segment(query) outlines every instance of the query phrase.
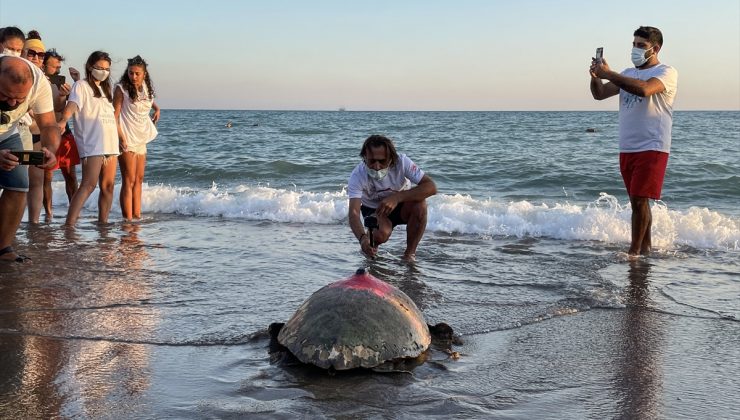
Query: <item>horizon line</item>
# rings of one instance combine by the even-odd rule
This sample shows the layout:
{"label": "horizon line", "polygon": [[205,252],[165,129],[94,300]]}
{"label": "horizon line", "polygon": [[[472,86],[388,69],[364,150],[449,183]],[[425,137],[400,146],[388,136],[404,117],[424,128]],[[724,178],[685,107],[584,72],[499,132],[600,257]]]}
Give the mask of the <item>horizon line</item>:
{"label": "horizon line", "polygon": [[[489,112],[581,112],[614,112],[618,114],[619,110],[585,110],[581,109],[565,110],[422,110],[384,110],[362,109],[258,109],[236,108],[229,109],[223,108],[177,108],[161,107],[164,110],[201,111],[239,111],[262,112],[334,112],[338,113],[349,112],[451,112],[457,112],[461,113],[468,112],[476,112],[480,113]],[[688,109],[674,110],[674,112],[740,112],[740,108],[736,109]]]}

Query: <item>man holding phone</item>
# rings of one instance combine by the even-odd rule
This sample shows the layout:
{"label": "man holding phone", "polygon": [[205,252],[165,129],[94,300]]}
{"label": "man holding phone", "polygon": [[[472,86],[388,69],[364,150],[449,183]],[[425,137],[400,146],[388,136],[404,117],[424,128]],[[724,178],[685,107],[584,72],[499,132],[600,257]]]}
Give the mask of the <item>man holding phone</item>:
{"label": "man holding phone", "polygon": [[651,248],[651,226],[652,218],[649,199],[660,199],[671,143],[673,102],[677,91],[677,70],[660,62],[657,56],[663,45],[663,34],[655,27],[642,26],[634,31],[631,57],[634,67],[619,73],[612,71],[603,57],[593,59],[589,71],[591,77],[590,90],[595,100],[602,100],[619,94],[619,128],[620,170],[630,199],[632,214],[631,244],[628,253],[631,259],[643,255],[649,255]]}
{"label": "man holding phone", "polygon": [[19,158],[10,152],[24,149],[17,128],[18,120],[30,110],[34,112],[35,118],[41,133],[45,163],[41,168],[45,169],[53,167],[56,163],[55,152],[60,140],[60,133],[54,117],[52,97],[49,83],[41,69],[25,59],[0,54],[0,262],[10,261],[23,262],[29,259],[16,253],[11,246],[22,217],[29,184],[27,166],[20,165]]}

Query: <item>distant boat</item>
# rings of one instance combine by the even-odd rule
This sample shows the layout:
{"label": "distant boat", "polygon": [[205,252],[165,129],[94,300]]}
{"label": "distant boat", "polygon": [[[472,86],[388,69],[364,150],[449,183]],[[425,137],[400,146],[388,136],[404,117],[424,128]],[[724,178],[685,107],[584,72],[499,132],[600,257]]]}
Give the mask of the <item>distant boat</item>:
{"label": "distant boat", "polygon": [[340,112],[342,112],[346,111],[346,108],[345,107],[341,107],[337,110]]}

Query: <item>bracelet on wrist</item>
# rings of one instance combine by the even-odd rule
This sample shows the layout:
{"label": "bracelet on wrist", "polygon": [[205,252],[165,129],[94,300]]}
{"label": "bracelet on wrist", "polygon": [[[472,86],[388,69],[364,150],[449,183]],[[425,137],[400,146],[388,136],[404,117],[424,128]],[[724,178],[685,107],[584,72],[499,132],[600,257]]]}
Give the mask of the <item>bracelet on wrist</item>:
{"label": "bracelet on wrist", "polygon": [[362,243],[363,238],[368,235],[365,233],[363,233],[358,240],[359,243]]}

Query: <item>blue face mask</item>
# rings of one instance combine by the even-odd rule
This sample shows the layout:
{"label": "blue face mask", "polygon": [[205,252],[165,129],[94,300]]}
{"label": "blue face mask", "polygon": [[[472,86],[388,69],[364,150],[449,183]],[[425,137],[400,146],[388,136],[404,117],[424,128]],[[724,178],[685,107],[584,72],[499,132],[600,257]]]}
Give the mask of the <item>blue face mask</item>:
{"label": "blue face mask", "polygon": [[381,180],[386,176],[388,172],[388,168],[386,168],[379,170],[374,170],[366,166],[366,169],[369,177],[376,180]]}
{"label": "blue face mask", "polygon": [[645,55],[648,51],[652,49],[652,47],[648,49],[644,49],[633,47],[631,54],[631,60],[635,66],[635,67],[639,67],[645,64],[649,59],[652,55],[649,57],[645,57]]}

